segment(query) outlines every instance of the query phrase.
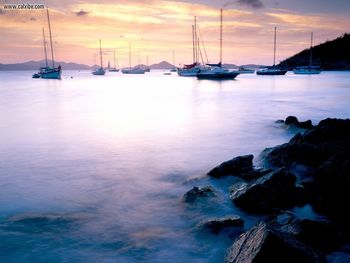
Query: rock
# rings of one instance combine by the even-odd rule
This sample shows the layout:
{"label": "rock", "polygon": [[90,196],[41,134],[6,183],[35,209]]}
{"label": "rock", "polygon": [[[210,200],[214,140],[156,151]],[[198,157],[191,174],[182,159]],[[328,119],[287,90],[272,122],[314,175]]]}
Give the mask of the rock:
{"label": "rock", "polygon": [[335,224],[330,221],[326,220],[316,220],[302,219],[304,220],[297,219],[284,225],[280,228],[282,231],[287,233],[292,234],[300,241],[305,243],[315,248],[324,252],[328,253],[340,247],[343,241],[341,234],[338,228]]}
{"label": "rock", "polygon": [[190,203],[197,201],[197,199],[205,197],[210,197],[215,196],[215,193],[212,187],[211,186],[207,186],[200,188],[195,186],[184,195],[184,201]]}
{"label": "rock", "polygon": [[244,174],[249,173],[253,171],[253,165],[252,161],[253,159],[253,155],[246,155],[244,156],[239,156],[232,159],[223,163],[209,171],[208,175],[214,177],[218,178],[224,176],[233,175],[237,176],[241,174]]}
{"label": "rock", "polygon": [[286,211],[288,212],[285,212],[281,214],[276,217],[276,223],[279,225],[286,225],[291,223],[295,218],[293,213]]}
{"label": "rock", "polygon": [[235,242],[229,250],[225,260],[228,263],[268,263],[294,263],[298,262],[307,263],[321,263],[326,262],[324,256],[320,253],[298,241],[291,235],[283,233],[269,226],[265,223],[260,223],[240,236]]}
{"label": "rock", "polygon": [[294,116],[288,116],[285,121],[284,123],[287,125],[291,125],[295,126],[299,128],[306,129],[310,129],[314,127],[311,121],[312,120],[310,120],[303,122],[299,122],[299,120]]}
{"label": "rock", "polygon": [[200,224],[200,227],[204,229],[213,233],[219,233],[222,229],[226,228],[239,227],[243,227],[244,225],[244,221],[238,216],[235,216],[231,217],[221,218],[213,219],[209,220]]}
{"label": "rock", "polygon": [[332,219],[336,221],[346,232],[350,237],[350,225],[349,227],[350,216],[347,210],[350,198],[350,150],[337,153],[331,157],[322,165],[316,170],[314,178],[313,191],[314,195],[313,202],[315,209],[319,212],[327,214]]}
{"label": "rock", "polygon": [[230,197],[234,204],[244,210],[255,213],[267,213],[276,212],[282,209],[289,208],[295,204],[296,188],[295,183],[297,178],[292,174],[283,170],[277,170],[262,177],[249,184],[243,185],[236,191],[232,193]]}
{"label": "rock", "polygon": [[299,123],[298,119],[296,118],[298,117],[292,116],[288,116],[285,121],[285,124],[288,125],[295,125]]}
{"label": "rock", "polygon": [[317,168],[333,155],[346,149],[350,149],[350,120],[327,119],[322,121],[315,127],[307,131],[303,134],[298,134],[291,139],[288,143],[275,147],[269,151],[265,158],[266,162],[274,167],[291,166],[297,163],[306,165],[312,168]]}

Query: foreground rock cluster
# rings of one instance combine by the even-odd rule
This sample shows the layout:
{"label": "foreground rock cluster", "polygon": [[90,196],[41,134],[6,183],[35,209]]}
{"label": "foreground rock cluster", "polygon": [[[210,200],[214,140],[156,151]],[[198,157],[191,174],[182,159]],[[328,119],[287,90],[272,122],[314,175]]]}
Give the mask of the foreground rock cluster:
{"label": "foreground rock cluster", "polygon": [[[238,263],[283,262],[327,262],[325,255],[340,248],[350,238],[350,214],[348,210],[350,199],[350,120],[332,119],[325,119],[315,126],[310,121],[300,122],[296,117],[290,116],[282,123],[288,126],[292,126],[301,130],[289,142],[263,151],[264,165],[259,168],[253,166],[253,155],[238,156],[215,167],[207,174],[211,177],[219,179],[223,177],[232,176],[240,177],[243,181],[230,186],[230,198],[234,205],[246,212],[265,218],[251,229],[239,236],[227,253],[226,262]],[[216,219],[203,224],[205,228],[211,229],[215,233],[226,227],[243,226],[243,219],[235,218]],[[284,212],[297,206],[302,206],[307,204],[311,205],[315,211],[322,215],[322,219],[296,219],[292,213]],[[189,202],[194,202],[200,198],[205,198],[216,193],[213,187],[195,188],[185,194],[184,201]]]}

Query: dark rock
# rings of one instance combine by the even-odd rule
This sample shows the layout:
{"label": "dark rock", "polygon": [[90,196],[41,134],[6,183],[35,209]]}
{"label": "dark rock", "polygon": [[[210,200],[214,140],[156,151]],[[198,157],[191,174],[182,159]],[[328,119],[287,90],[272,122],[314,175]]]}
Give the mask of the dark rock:
{"label": "dark rock", "polygon": [[205,197],[210,197],[215,196],[215,193],[212,187],[211,186],[207,186],[200,188],[195,186],[184,195],[184,201],[190,203],[192,203],[196,201],[197,199]]}
{"label": "dark rock", "polygon": [[286,123],[285,122],[284,120],[278,120],[274,122],[280,124]]}
{"label": "dark rock", "polygon": [[300,241],[305,243],[315,248],[324,252],[328,253],[340,247],[343,241],[340,231],[337,226],[333,223],[329,221],[325,220],[314,220],[305,219],[301,220],[295,220],[284,225],[281,228],[282,231],[287,233],[292,234]]}
{"label": "dark rock", "polygon": [[200,227],[204,229],[213,233],[219,233],[222,229],[226,228],[239,227],[243,227],[244,225],[244,221],[238,216],[233,216],[235,217],[230,217],[214,219],[209,220],[200,224]]}
{"label": "dark rock", "polygon": [[283,225],[281,226],[286,225],[292,223],[292,222],[295,218],[294,214],[290,212],[286,211],[288,212],[285,212],[281,214],[279,214],[276,218],[276,223],[279,225]]}
{"label": "dark rock", "polygon": [[314,127],[311,121],[312,120],[310,120],[303,122],[299,122],[299,120],[294,116],[288,116],[285,121],[284,123],[287,125],[291,125],[295,126],[299,128],[306,129],[310,129]]}
{"label": "dark rock", "polygon": [[298,241],[291,235],[279,231],[264,223],[260,223],[240,236],[230,248],[225,261],[228,263],[293,263],[299,262],[306,263],[320,263],[326,262],[324,256],[320,253]]}
{"label": "dark rock", "polygon": [[285,121],[285,124],[288,125],[295,125],[299,123],[298,119],[296,118],[298,117],[292,116],[288,116]]}
{"label": "dark rock", "polygon": [[250,184],[242,185],[239,189],[232,193],[230,197],[235,205],[249,212],[266,213],[275,212],[281,209],[289,208],[295,204],[296,186],[295,188],[296,177],[292,174],[283,170],[278,170],[268,174],[263,177],[256,180]]}
{"label": "dark rock", "polygon": [[244,156],[239,156],[232,159],[223,163],[209,171],[208,175],[210,176],[219,178],[220,177],[230,175],[237,175],[249,173],[253,171],[253,165],[252,161],[253,159],[253,155],[246,155]]}
{"label": "dark rock", "polygon": [[327,215],[332,219],[337,221],[350,236],[350,225],[349,227],[350,216],[347,210],[350,198],[350,150],[337,153],[331,157],[321,166],[316,170],[314,178],[313,191],[314,195],[313,204],[316,210]]}

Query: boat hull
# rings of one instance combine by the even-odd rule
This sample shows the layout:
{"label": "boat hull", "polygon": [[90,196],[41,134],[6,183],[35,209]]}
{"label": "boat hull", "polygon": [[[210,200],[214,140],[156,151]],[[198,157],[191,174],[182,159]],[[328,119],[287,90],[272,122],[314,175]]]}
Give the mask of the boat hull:
{"label": "boat hull", "polygon": [[104,75],[105,75],[105,70],[103,68],[99,68],[92,72],[93,75],[101,75],[99,76]]}
{"label": "boat hull", "polygon": [[287,70],[275,70],[271,71],[265,70],[267,71],[257,71],[256,74],[259,75],[269,75],[267,76],[276,75],[285,75],[287,72]]}
{"label": "boat hull", "polygon": [[141,69],[123,69],[122,72],[124,74],[145,74],[145,70]]}
{"label": "boat hull", "polygon": [[305,75],[313,75],[320,74],[321,72],[321,70],[313,69],[307,70],[309,69],[294,69],[293,72],[294,74]]}
{"label": "boat hull", "polygon": [[54,70],[42,72],[40,73],[40,77],[44,79],[61,79],[61,70],[57,69],[52,69]]}
{"label": "boat hull", "polygon": [[236,72],[229,72],[225,73],[212,73],[214,74],[208,73],[198,73],[197,76],[198,79],[219,80],[231,79],[235,79],[240,73]]}
{"label": "boat hull", "polygon": [[177,71],[179,76],[188,77],[196,77],[197,75],[200,71],[200,69],[198,68],[193,68],[191,69],[178,69],[178,71]]}

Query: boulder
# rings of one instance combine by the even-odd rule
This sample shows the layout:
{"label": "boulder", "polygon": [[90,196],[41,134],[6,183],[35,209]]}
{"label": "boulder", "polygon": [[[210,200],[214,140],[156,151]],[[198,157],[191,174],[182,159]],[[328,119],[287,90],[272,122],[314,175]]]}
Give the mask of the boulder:
{"label": "boulder", "polygon": [[211,219],[209,220],[201,223],[200,226],[203,229],[209,231],[213,233],[219,233],[222,229],[226,228],[230,228],[235,227],[235,228],[244,226],[244,221],[238,216],[232,216],[234,217],[230,217]]}
{"label": "boulder", "polygon": [[302,134],[298,134],[291,139],[288,143],[277,146],[269,150],[265,158],[266,162],[274,167],[280,167],[285,166],[289,167],[295,164],[301,164],[306,165],[312,168],[317,168],[335,154],[350,148],[350,120],[327,119],[320,122],[318,125]]}
{"label": "boulder", "polygon": [[331,222],[332,221],[324,220],[296,219],[289,223],[281,226],[281,231],[294,235],[298,240],[326,253],[328,253],[340,247],[343,241],[342,238],[341,233],[336,224]]}
{"label": "boulder", "polygon": [[300,121],[294,116],[288,116],[285,121],[284,123],[287,125],[291,125],[295,126],[299,128],[306,129],[310,129],[314,127],[311,120],[306,121],[302,122],[298,122]]}
{"label": "boulder", "polygon": [[277,212],[283,209],[288,208],[294,205],[296,200],[296,185],[295,187],[296,178],[294,175],[284,170],[281,169],[270,173],[256,180],[249,184],[243,184],[233,192],[230,197],[234,204],[244,210],[249,212],[260,213],[268,213]]}
{"label": "boulder", "polygon": [[252,172],[253,170],[254,172],[252,160],[253,162],[253,155],[247,155],[243,156],[239,156],[232,159],[223,163],[209,171],[208,175],[214,177],[218,178],[224,176],[233,175],[238,176],[242,174],[246,174]]}
{"label": "boulder", "polygon": [[210,186],[206,186],[201,188],[194,186],[193,188],[184,194],[184,201],[190,203],[192,203],[196,201],[201,198],[206,197],[211,197],[215,196],[215,193],[212,187]]}
{"label": "boulder", "polygon": [[239,237],[228,251],[225,261],[227,263],[285,263],[294,263],[298,262],[307,263],[322,263],[326,261],[323,255],[315,250],[298,241],[291,235],[279,231],[262,222],[257,225]]}

